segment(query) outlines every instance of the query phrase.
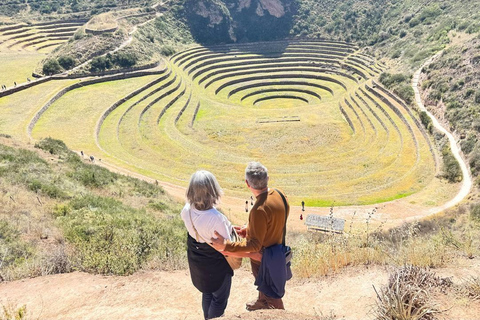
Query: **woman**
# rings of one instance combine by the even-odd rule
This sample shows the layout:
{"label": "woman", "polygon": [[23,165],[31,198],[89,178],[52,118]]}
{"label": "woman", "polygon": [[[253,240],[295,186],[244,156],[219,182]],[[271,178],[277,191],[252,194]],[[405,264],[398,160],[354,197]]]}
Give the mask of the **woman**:
{"label": "woman", "polygon": [[202,307],[205,319],[215,318],[223,315],[229,298],[233,271],[222,254],[209,245],[210,239],[215,236],[215,230],[225,238],[231,240],[232,226],[228,219],[214,207],[222,194],[222,190],[213,174],[204,170],[193,173],[187,191],[187,202],[181,213],[182,218],[188,231],[187,253],[191,278],[194,285],[202,294]]}

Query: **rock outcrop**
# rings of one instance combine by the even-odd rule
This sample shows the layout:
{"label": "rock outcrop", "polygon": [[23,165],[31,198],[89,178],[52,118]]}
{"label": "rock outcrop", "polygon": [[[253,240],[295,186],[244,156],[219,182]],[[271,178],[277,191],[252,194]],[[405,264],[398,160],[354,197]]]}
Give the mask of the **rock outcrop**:
{"label": "rock outcrop", "polygon": [[292,24],[293,17],[297,10],[297,0],[186,0],[185,7],[187,20],[192,33],[198,42],[206,44],[211,44],[268,40],[272,40],[284,38],[289,35]]}

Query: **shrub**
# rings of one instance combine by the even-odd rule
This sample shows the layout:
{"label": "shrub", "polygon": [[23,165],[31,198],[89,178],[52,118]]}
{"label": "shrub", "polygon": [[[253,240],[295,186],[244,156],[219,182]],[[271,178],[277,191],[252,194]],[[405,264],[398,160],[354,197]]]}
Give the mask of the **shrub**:
{"label": "shrub", "polygon": [[469,164],[473,175],[477,175],[480,171],[480,150],[477,148],[475,148],[472,153],[470,159]]}
{"label": "shrub", "polygon": [[474,135],[468,135],[467,139],[462,140],[460,144],[461,144],[461,148],[464,153],[466,154],[470,154],[473,150],[476,144],[477,140],[476,136]]}
{"label": "shrub", "polygon": [[156,201],[150,200],[148,204],[148,207],[153,209],[157,211],[164,212],[167,208],[168,210],[168,205],[160,201]]}
{"label": "shrub", "polygon": [[392,53],[391,57],[392,59],[396,59],[400,57],[401,55],[401,50],[396,50]]}
{"label": "shrub", "polygon": [[167,46],[162,46],[160,50],[161,54],[168,57],[169,56],[173,55],[176,52],[174,48],[170,46],[166,45]]}
{"label": "shrub", "polygon": [[468,90],[467,88],[465,95],[465,99],[467,99],[475,94],[475,90],[471,88],[469,88]]}
{"label": "shrub", "polygon": [[419,113],[420,119],[425,128],[431,133],[432,129],[432,121],[430,117],[429,117],[425,111],[422,111]]}
{"label": "shrub", "polygon": [[0,220],[0,251],[2,254],[2,260],[0,260],[1,267],[0,270],[0,276],[5,279],[9,278],[3,273],[9,269],[13,268],[24,263],[32,257],[34,251],[32,246],[28,243],[21,239],[19,230],[5,220]]}
{"label": "shrub", "polygon": [[401,83],[407,81],[409,81],[409,77],[406,75],[402,74],[398,74],[382,73],[379,78],[379,80],[382,84],[388,88],[395,84]]}
{"label": "shrub", "polygon": [[28,185],[28,189],[36,193],[40,193],[54,199],[64,199],[68,197],[67,194],[53,183],[49,181],[43,181],[38,179],[34,179],[30,181]]}
{"label": "shrub", "polygon": [[41,158],[34,152],[22,149],[18,150],[10,147],[5,146],[0,144],[0,162],[3,164],[0,167],[0,176],[16,176],[20,178],[19,180],[25,180],[19,176],[21,176],[25,170],[37,170],[37,174],[48,168],[47,162]]}
{"label": "shrub", "polygon": [[450,147],[446,146],[445,146],[442,151],[443,159],[443,167],[444,165],[443,172],[444,170],[443,175],[449,182],[458,182],[462,180],[462,174],[460,166],[458,162],[453,155],[450,149]]}
{"label": "shrub", "polygon": [[463,106],[463,104],[458,101],[451,101],[447,103],[447,109],[453,109],[462,108]]}
{"label": "shrub", "polygon": [[107,69],[111,68],[112,64],[111,61],[104,56],[101,56],[93,58],[90,64],[90,70],[94,72],[103,71]]}
{"label": "shrub", "polygon": [[55,139],[49,137],[44,139],[43,139],[38,142],[34,145],[34,147],[48,152],[53,155],[64,155],[70,153],[70,151],[67,147],[63,141]]}
{"label": "shrub", "polygon": [[480,221],[480,204],[472,204],[470,208],[470,215],[472,219]]}
{"label": "shrub", "polygon": [[65,236],[68,241],[75,245],[81,264],[81,269],[92,272],[121,275],[131,274],[152,259],[159,259],[164,269],[180,267],[185,267],[186,254],[185,243],[185,233],[182,221],[177,214],[169,219],[158,220],[143,210],[137,210],[126,206],[115,199],[88,195],[72,200],[69,205],[70,209],[64,211],[66,216],[60,215],[58,219],[65,232]]}
{"label": "shrub", "polygon": [[[100,188],[112,184],[117,180],[118,176],[117,174],[113,173],[106,169],[95,165],[84,164],[85,163],[81,162],[77,165],[72,167],[73,170],[67,173],[67,176],[79,182],[87,187]],[[77,162],[77,159],[73,158],[69,160],[70,163]],[[78,155],[75,157],[79,159]]]}
{"label": "shrub", "polygon": [[61,67],[66,70],[71,69],[75,64],[75,60],[73,57],[69,56],[61,56],[58,58],[58,62]]}
{"label": "shrub", "polygon": [[410,85],[406,84],[402,84],[393,90],[396,94],[406,102],[409,104],[411,104],[414,100],[415,94],[412,87]]}
{"label": "shrub", "polygon": [[131,184],[133,184],[133,191],[137,196],[139,195],[147,197],[157,197],[157,196],[165,193],[165,192],[162,187],[147,182],[142,180],[134,179],[136,178],[125,177],[127,181]]}
{"label": "shrub", "polygon": [[418,18],[416,17],[412,19],[409,22],[409,26],[412,28],[416,26],[421,23],[421,20]]}
{"label": "shrub", "polygon": [[138,59],[134,53],[133,53],[120,52],[115,54],[115,63],[124,68],[128,68],[134,66],[137,62]]}
{"label": "shrub", "polygon": [[431,320],[435,319],[435,314],[440,312],[438,306],[436,306],[431,297],[431,291],[437,288],[447,287],[451,286],[451,281],[447,278],[439,278],[429,271],[418,267],[410,266],[404,266],[391,273],[388,283],[377,295],[377,307],[374,311],[376,320],[390,320],[394,319],[413,320],[421,320],[419,319]]}
{"label": "shrub", "polygon": [[49,59],[43,66],[43,73],[46,75],[51,75],[59,73],[62,69],[60,65],[57,60],[53,59]]}
{"label": "shrub", "polygon": [[476,92],[474,101],[476,101],[474,102],[480,104],[480,90]]}
{"label": "shrub", "polygon": [[442,93],[438,90],[434,89],[428,94],[428,98],[433,101],[440,101],[442,97]]}

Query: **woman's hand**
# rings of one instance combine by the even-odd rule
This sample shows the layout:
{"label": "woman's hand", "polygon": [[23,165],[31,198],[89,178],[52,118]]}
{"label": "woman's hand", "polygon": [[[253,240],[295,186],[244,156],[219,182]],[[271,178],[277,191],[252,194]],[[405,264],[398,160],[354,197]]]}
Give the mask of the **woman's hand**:
{"label": "woman's hand", "polygon": [[237,233],[241,238],[245,238],[246,236],[246,227],[234,226],[234,228]]}
{"label": "woman's hand", "polygon": [[258,261],[259,263],[262,259],[262,254],[259,252],[250,252],[248,257],[252,260]]}

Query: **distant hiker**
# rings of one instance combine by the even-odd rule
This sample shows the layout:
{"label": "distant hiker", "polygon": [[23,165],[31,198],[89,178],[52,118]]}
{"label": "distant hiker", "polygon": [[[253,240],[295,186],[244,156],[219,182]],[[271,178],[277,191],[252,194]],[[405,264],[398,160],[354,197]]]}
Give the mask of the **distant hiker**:
{"label": "distant hiker", "polygon": [[159,185],[158,180],[155,180],[155,185],[158,186]]}
{"label": "distant hiker", "polygon": [[92,155],[89,157],[91,162],[94,162],[95,160],[94,156]]}
{"label": "distant hiker", "polygon": [[223,193],[214,175],[208,171],[202,170],[194,173],[191,177],[186,194],[187,202],[181,212],[181,217],[188,232],[187,237],[187,255],[192,283],[202,294],[202,307],[205,319],[217,318],[223,315],[230,295],[231,281],[233,274],[233,270],[224,255],[209,244],[212,237],[216,237],[214,230],[224,239],[231,240],[234,232],[232,225],[224,215],[214,207]]}
{"label": "distant hiker", "polygon": [[27,81],[30,82],[31,81],[30,78],[27,78]]}
{"label": "distant hiker", "polygon": [[253,196],[250,196],[250,203],[252,207],[254,203],[253,200]]}
{"label": "distant hiker", "polygon": [[245,212],[248,212],[248,199],[245,203]]}
{"label": "distant hiker", "polygon": [[305,211],[304,204],[305,206],[305,202],[303,200],[301,203],[302,207],[302,211]]}
{"label": "distant hiker", "polygon": [[84,152],[82,151],[80,151],[80,153],[83,159],[84,155]]}
{"label": "distant hiker", "polygon": [[211,238],[212,246],[226,254],[238,254],[246,252],[254,253],[263,250],[262,260],[251,258],[251,268],[259,294],[256,300],[246,305],[248,312],[260,309],[284,309],[282,298],[285,292],[286,281],[292,277],[289,265],[287,265],[283,248],[286,225],[289,209],[288,201],[279,190],[268,188],[269,175],[266,168],[258,162],[250,162],[245,171],[246,185],[256,199],[255,203],[250,212],[247,227],[234,227],[240,237],[245,237],[246,241],[232,242],[216,232],[216,238]]}
{"label": "distant hiker", "polygon": [[303,214],[300,214],[300,220],[303,220]]}
{"label": "distant hiker", "polygon": [[17,84],[14,80],[14,87],[18,86],[17,85]]}

